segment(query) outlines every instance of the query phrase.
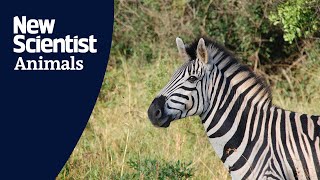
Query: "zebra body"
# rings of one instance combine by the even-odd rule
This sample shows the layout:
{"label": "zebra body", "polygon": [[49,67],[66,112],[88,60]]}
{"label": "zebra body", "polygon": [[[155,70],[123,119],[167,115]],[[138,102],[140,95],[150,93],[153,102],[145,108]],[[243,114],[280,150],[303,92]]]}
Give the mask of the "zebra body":
{"label": "zebra body", "polygon": [[202,38],[186,48],[181,39],[177,38],[176,42],[180,55],[186,61],[174,74],[170,81],[153,101],[148,110],[149,119],[155,126],[168,127],[173,120],[181,119],[188,116],[199,115],[212,145],[215,151],[229,171],[233,179],[320,179],[320,116],[301,114],[285,110],[273,105],[269,87],[247,67],[241,64],[226,50],[215,42]]}

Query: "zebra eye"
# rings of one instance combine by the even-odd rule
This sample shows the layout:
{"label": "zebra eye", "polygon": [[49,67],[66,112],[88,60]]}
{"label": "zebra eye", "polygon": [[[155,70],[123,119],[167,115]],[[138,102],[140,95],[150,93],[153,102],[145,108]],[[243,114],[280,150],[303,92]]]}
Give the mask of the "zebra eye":
{"label": "zebra eye", "polygon": [[198,78],[195,76],[191,76],[186,80],[192,83],[196,81]]}

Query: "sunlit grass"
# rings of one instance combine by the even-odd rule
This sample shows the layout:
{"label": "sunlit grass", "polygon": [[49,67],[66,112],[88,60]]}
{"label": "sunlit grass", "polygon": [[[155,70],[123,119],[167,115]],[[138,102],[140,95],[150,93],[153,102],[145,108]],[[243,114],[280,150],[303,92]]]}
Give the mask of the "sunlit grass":
{"label": "sunlit grass", "polygon": [[[134,170],[128,166],[129,159],[157,159],[169,162],[181,161],[186,163],[192,162],[190,166],[195,170],[192,179],[230,179],[227,171],[214,152],[206,136],[203,128],[198,117],[192,118],[188,118],[172,123],[170,127],[166,129],[156,128],[152,126],[147,117],[146,111],[153,98],[163,85],[168,81],[177,65],[181,63],[177,60],[176,53],[172,52],[171,59],[168,53],[163,55],[153,64],[139,64],[133,59],[124,62],[115,69],[109,68],[105,82],[111,85],[101,90],[107,95],[105,97],[98,100],[87,126],[78,144],[67,163],[59,175],[57,179],[118,179]],[[273,100],[276,105],[291,110],[316,114],[320,112],[320,96],[319,91],[320,78],[319,65],[316,64],[309,67],[300,68],[292,72],[288,72],[292,85],[289,85],[288,81],[280,75],[272,77],[276,85],[272,87],[273,95]],[[289,88],[293,86],[294,92]]]}

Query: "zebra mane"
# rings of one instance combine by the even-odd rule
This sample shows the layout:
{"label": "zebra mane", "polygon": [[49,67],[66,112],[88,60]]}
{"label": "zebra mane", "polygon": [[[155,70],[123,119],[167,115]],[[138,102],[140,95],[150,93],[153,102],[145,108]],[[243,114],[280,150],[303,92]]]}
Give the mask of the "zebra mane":
{"label": "zebra mane", "polygon": [[[224,59],[228,58],[228,65],[237,65],[239,66],[238,70],[239,69],[238,73],[243,72],[247,72],[249,77],[253,77],[255,81],[255,83],[259,84],[268,95],[268,99],[272,102],[272,96],[271,92],[270,87],[266,82],[264,78],[255,74],[247,65],[241,64],[237,58],[227,49],[226,48],[215,41],[208,38],[204,37],[205,44],[207,48],[208,52],[208,54],[215,54],[222,53],[225,58]],[[190,60],[193,60],[197,58],[197,46],[200,38],[198,38],[190,44],[186,46],[186,51],[190,58]],[[209,59],[209,61],[213,61],[213,59]]]}

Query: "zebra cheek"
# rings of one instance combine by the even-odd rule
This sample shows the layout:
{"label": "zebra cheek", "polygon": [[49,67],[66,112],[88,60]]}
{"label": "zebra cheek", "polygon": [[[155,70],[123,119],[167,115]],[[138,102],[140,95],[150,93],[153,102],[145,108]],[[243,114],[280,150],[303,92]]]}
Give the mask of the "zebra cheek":
{"label": "zebra cheek", "polygon": [[192,107],[192,103],[190,102],[186,103],[185,106],[186,110],[190,109]]}

